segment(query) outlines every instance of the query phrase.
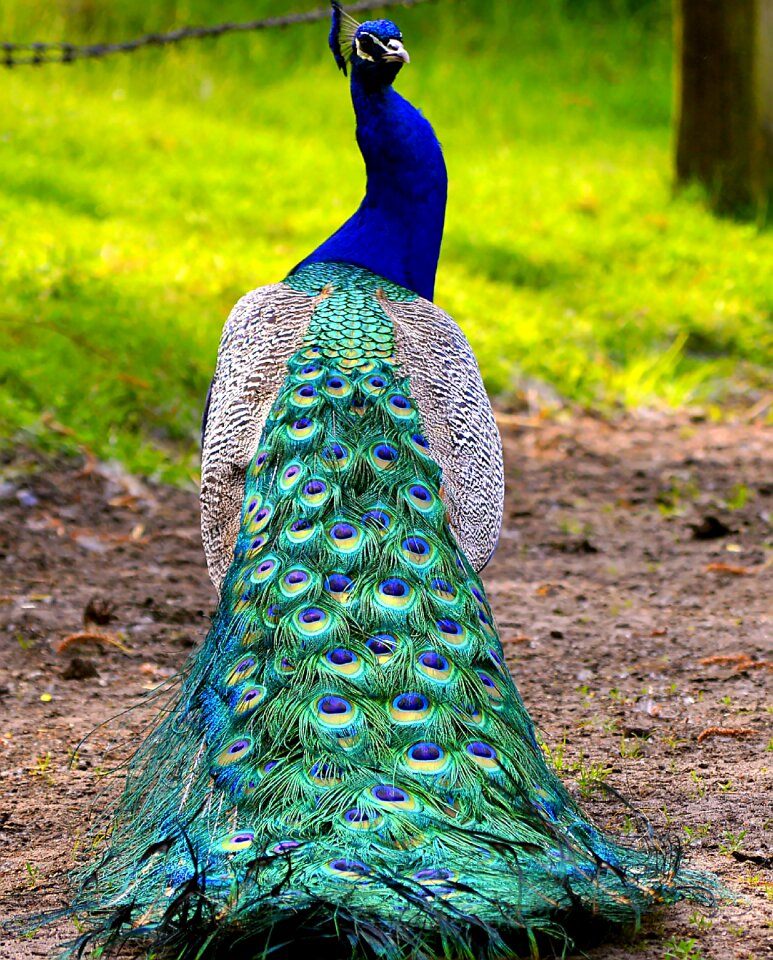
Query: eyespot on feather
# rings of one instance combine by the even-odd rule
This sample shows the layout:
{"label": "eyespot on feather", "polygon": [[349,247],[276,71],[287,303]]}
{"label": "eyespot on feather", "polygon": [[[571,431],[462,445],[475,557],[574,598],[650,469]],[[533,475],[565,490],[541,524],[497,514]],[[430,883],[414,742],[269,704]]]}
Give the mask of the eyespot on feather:
{"label": "eyespot on feather", "polygon": [[327,531],[328,540],[336,551],[343,554],[349,554],[355,552],[361,544],[363,534],[361,529],[353,523],[348,521],[336,521],[328,526]]}
{"label": "eyespot on feather", "polygon": [[269,460],[269,451],[261,448],[256,453],[250,467],[250,473],[252,477],[256,477],[260,475],[266,466]]}
{"label": "eyespot on feather", "polygon": [[405,497],[410,505],[423,514],[428,514],[436,510],[438,503],[437,497],[427,486],[421,483],[410,483],[403,488]]}
{"label": "eyespot on feather", "polygon": [[398,421],[404,421],[412,419],[416,416],[416,411],[411,401],[406,397],[400,394],[393,394],[387,402],[387,408],[390,414]]}
{"label": "eyespot on feather", "polygon": [[319,607],[305,607],[296,611],[292,618],[292,622],[295,629],[302,637],[309,637],[320,636],[329,630],[332,625],[332,620],[328,613],[323,609]]}
{"label": "eyespot on feather", "polygon": [[466,745],[465,749],[468,756],[479,766],[487,771],[492,772],[499,770],[498,754],[495,748],[484,741],[472,741]]}
{"label": "eyespot on feather", "polygon": [[356,586],[354,581],[346,575],[341,573],[332,573],[325,578],[323,582],[324,590],[334,599],[340,603],[345,604],[349,603]]}
{"label": "eyespot on feather", "polygon": [[278,561],[276,557],[269,555],[262,559],[260,563],[254,568],[250,574],[250,582],[257,584],[263,584],[268,582],[275,577],[278,571]]}
{"label": "eyespot on feather", "polygon": [[401,546],[401,551],[404,559],[408,561],[412,566],[422,567],[430,565],[435,559],[437,551],[425,538],[417,534],[411,534],[402,541]]}
{"label": "eyespot on feather", "polygon": [[377,829],[383,822],[383,817],[380,813],[364,811],[357,808],[352,808],[339,815],[341,820],[345,826],[351,830],[360,831],[367,831]]}
{"label": "eyespot on feather", "polygon": [[470,635],[467,628],[454,619],[445,617],[436,621],[434,625],[434,631],[443,642],[452,647],[462,649],[467,647],[470,642]]}
{"label": "eyespot on feather", "polygon": [[243,737],[234,741],[224,748],[218,755],[215,762],[222,767],[228,766],[239,761],[250,752],[252,746],[252,742],[249,738]]}
{"label": "eyespot on feather", "polygon": [[477,670],[476,672],[489,698],[495,703],[503,700],[503,692],[493,677],[485,671],[481,670]]}
{"label": "eyespot on feather", "polygon": [[391,470],[395,468],[399,460],[399,453],[396,447],[384,441],[375,444],[370,448],[369,455],[371,462],[377,470],[382,471]]}
{"label": "eyespot on feather", "polygon": [[241,714],[248,713],[257,708],[266,696],[266,688],[262,685],[257,685],[250,688],[243,693],[238,702],[235,709],[236,713]]}
{"label": "eyespot on feather", "polygon": [[384,633],[373,636],[366,640],[366,647],[373,653],[380,664],[387,663],[393,656],[398,645],[398,639],[393,635]]}
{"label": "eyespot on feather", "polygon": [[428,718],[432,710],[430,702],[424,695],[413,692],[397,695],[391,702],[389,710],[391,717],[395,722],[403,724],[422,722]]}
{"label": "eyespot on feather", "polygon": [[[309,382],[312,382],[319,379],[324,373],[324,368],[321,364],[312,362],[304,365],[297,373],[296,376],[301,380]],[[319,356],[319,350],[318,353],[314,356]],[[307,357],[307,359],[314,359],[310,357]]]}
{"label": "eyespot on feather", "polygon": [[316,432],[318,428],[318,423],[308,417],[303,416],[286,425],[286,431],[289,439],[298,442],[310,440]]}
{"label": "eyespot on feather", "polygon": [[452,663],[445,657],[435,651],[430,650],[422,653],[417,657],[416,664],[417,670],[424,676],[429,679],[439,683],[445,683],[450,680],[454,672]]}
{"label": "eyespot on feather", "polygon": [[323,480],[318,478],[311,478],[304,486],[300,498],[301,502],[310,507],[320,507],[328,501],[331,495],[331,490],[329,484]]}
{"label": "eyespot on feather", "polygon": [[430,587],[431,592],[439,599],[447,603],[452,604],[456,603],[459,598],[455,586],[448,581],[438,578],[431,580]]}
{"label": "eyespot on feather", "polygon": [[301,568],[294,568],[286,573],[281,579],[279,586],[283,595],[289,598],[299,596],[311,587],[313,581],[312,576],[309,571]]}
{"label": "eyespot on feather", "polygon": [[416,591],[407,581],[399,577],[391,577],[377,584],[375,591],[375,599],[380,606],[390,610],[406,612],[414,606],[416,599]]}
{"label": "eyespot on feather", "polygon": [[339,772],[336,768],[326,763],[318,762],[313,764],[308,774],[309,778],[315,785],[325,787],[331,787],[336,786],[342,782]]}
{"label": "eyespot on feather", "polygon": [[326,447],[322,452],[322,459],[325,466],[329,469],[336,471],[342,471],[348,466],[351,460],[351,454],[347,447],[337,442],[333,442]]}
{"label": "eyespot on feather", "polygon": [[251,676],[257,668],[257,660],[253,657],[244,657],[237,662],[228,675],[226,682],[228,686],[233,686],[245,680]]}
{"label": "eyespot on feather", "polygon": [[291,394],[290,401],[295,407],[303,409],[308,409],[318,404],[319,400],[319,396],[316,388],[312,384],[308,383],[295,389]]}
{"label": "eyespot on feather", "polygon": [[337,674],[351,678],[358,676],[363,672],[363,660],[351,651],[344,648],[334,648],[323,655],[322,659],[326,668]]}
{"label": "eyespot on feather", "polygon": [[376,533],[380,536],[384,536],[390,529],[394,521],[392,514],[387,510],[383,508],[373,508],[362,515],[362,519],[363,523],[375,529]]}
{"label": "eyespot on feather", "polygon": [[404,756],[405,763],[412,771],[428,775],[436,775],[444,772],[448,765],[448,756],[441,746],[433,742],[421,741],[408,748]]}
{"label": "eyespot on feather", "polygon": [[291,544],[295,545],[306,544],[316,537],[319,530],[318,524],[314,521],[305,518],[301,518],[288,524],[284,531],[284,535]]}
{"label": "eyespot on feather", "polygon": [[254,840],[254,833],[250,831],[238,831],[229,835],[221,841],[220,848],[227,853],[237,853],[250,848]]}
{"label": "eyespot on feather", "polygon": [[278,481],[278,486],[282,493],[288,493],[296,487],[303,477],[306,469],[304,465],[298,461],[294,461],[286,467]]}
{"label": "eyespot on feather", "polygon": [[326,695],[317,699],[315,703],[315,712],[318,720],[323,726],[331,728],[341,728],[351,726],[358,713],[356,705],[342,697],[334,695]]}
{"label": "eyespot on feather", "polygon": [[341,858],[328,861],[323,866],[324,871],[337,879],[360,883],[369,882],[370,868],[360,861],[345,859]]}
{"label": "eyespot on feather", "polygon": [[333,373],[326,381],[323,388],[325,394],[333,398],[346,398],[351,395],[353,388],[351,382],[341,374]]}
{"label": "eyespot on feather", "polygon": [[408,790],[389,784],[378,784],[370,789],[369,794],[373,801],[383,808],[411,812],[420,810],[421,806],[416,796]]}

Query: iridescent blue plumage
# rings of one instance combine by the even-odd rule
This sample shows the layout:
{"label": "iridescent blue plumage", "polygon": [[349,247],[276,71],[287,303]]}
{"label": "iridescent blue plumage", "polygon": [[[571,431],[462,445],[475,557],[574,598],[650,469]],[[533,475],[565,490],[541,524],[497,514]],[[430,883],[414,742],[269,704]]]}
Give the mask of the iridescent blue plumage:
{"label": "iridescent blue plumage", "polygon": [[[400,31],[390,20],[364,22],[353,32],[344,55],[339,40],[340,23],[334,22],[330,44],[342,70],[351,63],[351,90],[357,125],[357,139],[367,170],[367,192],[360,206],[350,219],[298,266],[321,262],[342,262],[357,265],[432,300],[443,231],[447,191],[447,175],[441,148],[431,126],[421,113],[391,87],[393,81],[406,59]],[[391,53],[389,43],[400,44]]]}

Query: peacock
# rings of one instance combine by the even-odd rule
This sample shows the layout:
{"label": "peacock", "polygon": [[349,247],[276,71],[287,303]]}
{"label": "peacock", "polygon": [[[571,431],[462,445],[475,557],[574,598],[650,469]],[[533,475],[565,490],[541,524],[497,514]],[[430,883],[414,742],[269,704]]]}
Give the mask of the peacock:
{"label": "peacock", "polygon": [[655,904],[712,898],[712,881],[683,867],[679,850],[645,834],[645,842],[613,837],[592,822],[552,770],[508,669],[480,573],[496,547],[502,520],[504,482],[500,437],[472,350],[457,324],[432,302],[445,213],[448,178],[441,148],[429,122],[392,87],[408,56],[400,29],[388,19],[357,23],[334,2],[330,45],[339,69],[350,76],[357,140],[367,171],[367,192],[357,212],[281,281],[240,299],[225,325],[204,418],[201,499],[204,548],[219,601],[208,636],[183,671],[180,691],[133,757],[100,852],[80,874],[71,908],[84,926],[69,955],[135,942],[150,955],[190,960],[222,953],[250,960],[278,950],[401,960],[510,956],[519,938],[533,949],[543,934],[567,944],[572,920],[630,923]]}

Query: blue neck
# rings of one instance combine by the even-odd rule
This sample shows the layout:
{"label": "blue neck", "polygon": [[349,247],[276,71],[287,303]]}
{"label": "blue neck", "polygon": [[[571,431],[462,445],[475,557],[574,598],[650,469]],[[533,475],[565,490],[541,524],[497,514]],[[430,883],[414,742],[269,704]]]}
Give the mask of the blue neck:
{"label": "blue neck", "polygon": [[365,268],[430,300],[433,296],[436,272],[442,238],[447,192],[447,174],[440,146],[430,124],[416,109],[389,86],[372,86],[356,67],[352,70],[351,91],[357,122],[357,141],[366,164],[367,180],[366,194],[359,208],[347,222],[298,266],[319,262],[344,262]]}

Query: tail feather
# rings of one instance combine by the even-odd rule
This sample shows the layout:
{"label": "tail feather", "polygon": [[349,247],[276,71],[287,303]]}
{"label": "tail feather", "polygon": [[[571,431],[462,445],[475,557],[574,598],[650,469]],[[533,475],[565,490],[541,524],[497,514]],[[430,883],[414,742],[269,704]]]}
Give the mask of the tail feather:
{"label": "tail feather", "polygon": [[653,903],[710,896],[711,882],[682,870],[679,850],[650,840],[642,845],[611,837],[592,824],[546,762],[534,728],[508,672],[484,587],[455,541],[443,501],[441,472],[424,437],[409,383],[395,363],[393,331],[381,300],[411,301],[412,294],[357,268],[316,263],[287,282],[320,298],[303,346],[293,358],[247,475],[239,536],[210,634],[189,665],[177,703],[140,748],[132,764],[101,860],[83,882],[73,908],[86,914],[102,942],[116,936],[171,943],[190,959],[230,938],[277,945],[289,930],[296,946],[305,937],[344,939],[381,958],[502,955],[508,930],[564,936],[562,920],[581,909],[613,922],[634,920]]}

